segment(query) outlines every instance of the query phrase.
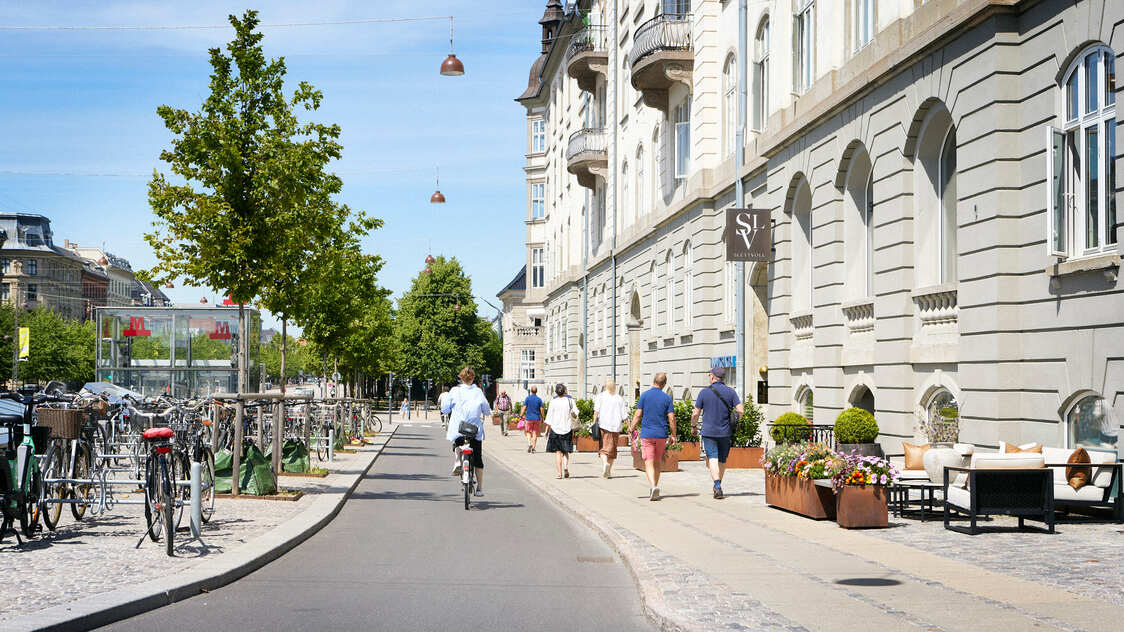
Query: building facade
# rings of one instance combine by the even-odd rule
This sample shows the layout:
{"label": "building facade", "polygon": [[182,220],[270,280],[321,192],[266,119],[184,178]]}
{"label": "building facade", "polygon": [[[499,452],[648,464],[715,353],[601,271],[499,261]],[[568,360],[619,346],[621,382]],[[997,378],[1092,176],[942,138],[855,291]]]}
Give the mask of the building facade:
{"label": "building facade", "polygon": [[527,268],[523,267],[508,285],[497,294],[503,305],[500,326],[504,349],[502,379],[498,380],[498,390],[507,392],[513,400],[521,400],[527,396],[532,385],[542,392],[544,383],[542,352],[542,313],[541,303],[527,303]]}
{"label": "building facade", "polygon": [[82,319],[84,314],[82,273],[84,261],[66,249],[55,246],[49,218],[31,213],[0,213],[0,298],[0,302],[24,306],[29,309],[44,307],[71,319]]}
{"label": "building facade", "polygon": [[[1115,451],[1124,412],[1124,295],[1118,275],[1122,251],[1115,198],[1120,195],[1116,59],[1124,48],[1124,4],[1107,0],[1057,1],[1043,0],[782,0],[747,3],[743,24],[737,0],[581,3],[555,23],[536,85],[520,101],[546,124],[544,248],[547,379],[594,384],[616,357],[618,381],[646,384],[654,370],[668,371],[675,396],[701,384],[707,364],[732,354],[734,276],[724,257],[721,211],[735,205],[770,211],[774,257],[745,274],[747,358],[736,369],[766,376],[769,418],[793,409],[826,424],[852,404],[875,412],[887,449],[919,435],[921,423],[957,414],[961,440],[982,445],[1031,442]],[[739,113],[746,119],[744,168],[734,161]],[[616,324],[616,336],[606,339],[604,320]],[[746,197],[733,199],[740,178]]]}

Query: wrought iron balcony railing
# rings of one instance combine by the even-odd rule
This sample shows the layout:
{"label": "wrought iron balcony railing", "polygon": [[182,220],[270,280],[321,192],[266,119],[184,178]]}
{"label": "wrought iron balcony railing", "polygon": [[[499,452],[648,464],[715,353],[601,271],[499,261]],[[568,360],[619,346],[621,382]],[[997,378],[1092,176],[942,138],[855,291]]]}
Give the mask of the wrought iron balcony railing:
{"label": "wrought iron balcony railing", "polygon": [[638,27],[634,36],[634,42],[630,55],[630,65],[634,67],[638,61],[653,53],[666,50],[691,50],[692,44],[690,14],[665,13],[656,16]]}
{"label": "wrought iron balcony railing", "polygon": [[605,25],[588,25],[581,30],[573,34],[567,53],[567,60],[579,54],[589,52],[607,52],[608,48],[609,31]]}
{"label": "wrought iron balcony railing", "polygon": [[607,153],[607,136],[603,128],[583,128],[570,135],[568,142],[566,157],[568,162],[576,157],[587,152],[603,152]]}

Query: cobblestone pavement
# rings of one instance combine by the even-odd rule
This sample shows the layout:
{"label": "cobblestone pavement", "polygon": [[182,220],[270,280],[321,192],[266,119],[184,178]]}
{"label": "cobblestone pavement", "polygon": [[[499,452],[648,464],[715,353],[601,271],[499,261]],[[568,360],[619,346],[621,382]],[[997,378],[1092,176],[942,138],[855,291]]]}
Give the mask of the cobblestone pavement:
{"label": "cobblestone pavement", "polygon": [[[141,505],[118,505],[105,515],[76,522],[65,507],[56,532],[42,532],[19,548],[13,536],[6,537],[0,548],[0,566],[6,579],[18,575],[18,581],[0,581],[0,628],[10,618],[185,570],[237,548],[303,511],[310,505],[316,492],[330,489],[324,478],[281,477],[278,484],[285,489],[302,489],[306,493],[298,501],[277,501],[257,499],[216,499],[215,517],[201,529],[206,548],[195,542],[186,543],[190,533],[177,533],[176,557],[165,556],[163,542],[155,543],[146,537],[140,547],[135,546],[147,529]],[[370,456],[366,453],[338,454],[332,466],[312,460],[313,467],[346,468]],[[140,493],[117,495],[123,499],[138,499]],[[181,525],[186,525],[189,517],[185,514]]]}

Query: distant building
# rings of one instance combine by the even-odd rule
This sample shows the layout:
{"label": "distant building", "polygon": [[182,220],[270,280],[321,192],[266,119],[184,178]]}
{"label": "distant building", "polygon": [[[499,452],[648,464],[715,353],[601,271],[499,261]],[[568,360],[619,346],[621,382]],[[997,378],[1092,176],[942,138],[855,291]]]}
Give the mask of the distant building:
{"label": "distant building", "polygon": [[500,388],[505,391],[514,399],[523,399],[528,393],[529,386],[544,383],[542,366],[543,360],[542,318],[544,314],[541,302],[534,303],[527,300],[526,276],[528,271],[525,265],[510,283],[496,295],[502,300],[503,311],[501,324],[504,362],[503,371],[504,379],[499,380]]}
{"label": "distant building", "polygon": [[83,321],[92,318],[94,311],[97,307],[105,307],[107,303],[107,298],[109,283],[109,276],[92,262],[87,261],[81,271],[82,290],[81,294],[84,305]]}
{"label": "distant building", "polygon": [[84,313],[83,290],[85,261],[73,252],[54,246],[49,218],[31,213],[0,213],[0,302],[24,305],[29,308],[45,307],[67,318],[81,319]]}
{"label": "distant building", "polygon": [[159,288],[149,282],[136,280],[132,286],[131,301],[133,305],[149,307],[168,307],[173,304],[169,297],[162,292]]}
{"label": "distant building", "polygon": [[97,247],[82,247],[78,244],[66,241],[67,248],[80,257],[95,264],[108,276],[107,305],[112,306],[126,306],[134,304],[134,285],[136,281],[130,263],[125,259]]}

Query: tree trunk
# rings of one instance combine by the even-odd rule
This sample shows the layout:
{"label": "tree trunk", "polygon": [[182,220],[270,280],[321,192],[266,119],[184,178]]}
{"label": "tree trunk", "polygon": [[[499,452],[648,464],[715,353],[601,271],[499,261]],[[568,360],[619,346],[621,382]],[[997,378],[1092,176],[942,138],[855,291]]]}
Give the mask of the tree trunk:
{"label": "tree trunk", "polygon": [[281,347],[280,370],[280,389],[283,401],[286,391],[286,384],[287,380],[286,371],[287,329],[287,320],[283,314],[282,321],[282,338]]}
{"label": "tree trunk", "polygon": [[248,361],[246,350],[249,337],[244,305],[239,302],[239,322],[240,342],[238,352],[239,357],[238,368],[238,382],[236,392],[240,394],[245,391],[247,381]]}

